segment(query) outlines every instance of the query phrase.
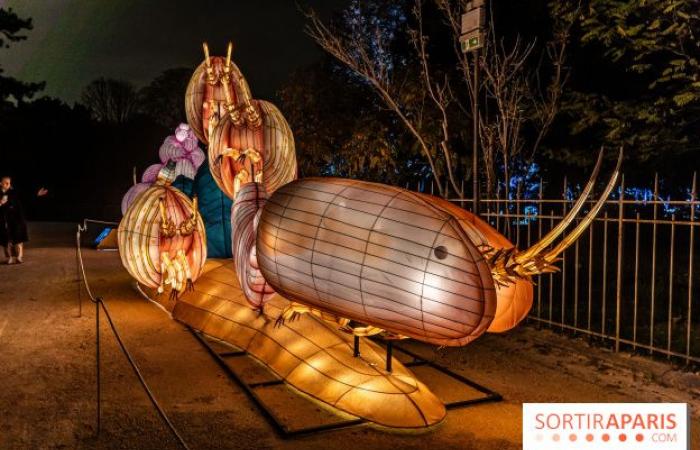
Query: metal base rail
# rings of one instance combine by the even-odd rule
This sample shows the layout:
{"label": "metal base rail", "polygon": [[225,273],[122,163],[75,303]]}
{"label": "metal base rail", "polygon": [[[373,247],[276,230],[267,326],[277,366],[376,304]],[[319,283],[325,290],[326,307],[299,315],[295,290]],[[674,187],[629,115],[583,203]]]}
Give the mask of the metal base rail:
{"label": "metal base rail", "polygon": [[[257,388],[286,384],[284,380],[278,379],[261,382],[249,383],[242,379],[230,365],[226,362],[226,358],[247,357],[254,358],[248,352],[241,350],[218,352],[210,344],[204,334],[191,328],[187,327],[196,339],[207,351],[228,377],[241,387],[253,402],[273,428],[278,435],[284,439],[289,439],[364,425],[370,423],[365,419],[359,418],[351,419],[330,423],[298,428],[293,428],[284,423],[256,392]],[[453,410],[490,402],[497,402],[503,400],[501,395],[447,368],[432,361],[427,360],[408,350],[394,344],[387,346],[387,360],[390,361],[390,351],[395,350],[409,356],[413,359],[403,365],[407,367],[428,366],[467,386],[485,395],[474,399],[461,400],[445,403],[446,410]],[[357,346],[354,350],[359,353]]]}
{"label": "metal base rail", "polygon": [[498,393],[467,378],[433,361],[427,360],[423,358],[419,355],[402,347],[394,345],[394,349],[413,358],[413,360],[403,364],[407,367],[428,366],[464,384],[485,395],[474,399],[453,401],[445,404],[447,410],[457,409],[484,403],[503,401],[503,397]]}
{"label": "metal base rail", "polygon": [[181,447],[186,450],[190,449],[167,415],[153,394],[134,359],[124,343],[112,318],[108,308],[102,297],[94,296],[88,281],[82,256],[81,241],[81,233],[86,230],[88,222],[109,225],[113,223],[86,219],[82,225],[78,225],[76,236],[76,257],[78,278],[79,318],[82,314],[81,280],[87,292],[90,300],[95,306],[95,354],[96,384],[96,435],[99,436],[101,429],[101,368],[100,321],[101,311],[104,313],[113,335],[123,353],[154,408]]}

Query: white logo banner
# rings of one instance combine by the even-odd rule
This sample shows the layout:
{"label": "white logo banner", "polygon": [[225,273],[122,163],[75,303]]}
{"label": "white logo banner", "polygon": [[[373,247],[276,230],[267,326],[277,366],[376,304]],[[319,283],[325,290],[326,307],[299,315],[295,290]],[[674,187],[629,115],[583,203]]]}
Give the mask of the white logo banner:
{"label": "white logo banner", "polygon": [[688,409],[686,403],[525,403],[523,407],[523,450],[576,450],[580,449],[601,450],[687,450],[689,446]]}

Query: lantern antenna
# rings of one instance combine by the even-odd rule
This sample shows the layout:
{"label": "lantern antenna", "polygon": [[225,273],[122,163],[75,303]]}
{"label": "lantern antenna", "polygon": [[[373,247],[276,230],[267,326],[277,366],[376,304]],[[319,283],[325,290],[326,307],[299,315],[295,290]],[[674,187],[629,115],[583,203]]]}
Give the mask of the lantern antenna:
{"label": "lantern antenna", "polygon": [[224,67],[228,68],[230,66],[231,62],[231,58],[233,47],[233,46],[232,42],[229,42],[227,47],[226,66]]}
{"label": "lantern antenna", "polygon": [[527,278],[538,274],[555,272],[559,269],[553,265],[561,253],[574,243],[593,221],[612,191],[618,179],[623,158],[623,148],[621,147],[619,153],[617,163],[613,173],[600,197],[577,226],[553,248],[545,252],[544,249],[550,245],[575,219],[592,190],[602,162],[603,149],[600,153],[592,175],[584,190],[572,209],[554,229],[534,245],[522,252],[517,252],[516,248],[504,249],[490,249],[484,254],[488,259],[494,279],[501,284],[506,284],[513,282],[513,278]]}
{"label": "lantern antenna", "polygon": [[211,63],[208,45],[207,42],[203,42],[203,49],[205,57],[205,61],[207,68],[207,69],[211,69]]}
{"label": "lantern antenna", "polygon": [[544,259],[553,260],[567,248],[576,241],[576,240],[587,228],[593,220],[604,204],[615,185],[619,176],[619,171],[623,158],[623,149],[621,146],[619,153],[618,159],[615,170],[608,183],[603,193],[596,203],[585,217],[570,234],[565,237],[560,243],[544,255]]}
{"label": "lantern antenna", "polygon": [[528,259],[541,251],[547,247],[574,221],[576,216],[584,205],[594,186],[601,167],[603,156],[603,148],[601,148],[592,174],[588,182],[576,203],[573,206],[570,212],[548,233],[544,237],[529,248],[518,254],[518,258],[523,260]]}

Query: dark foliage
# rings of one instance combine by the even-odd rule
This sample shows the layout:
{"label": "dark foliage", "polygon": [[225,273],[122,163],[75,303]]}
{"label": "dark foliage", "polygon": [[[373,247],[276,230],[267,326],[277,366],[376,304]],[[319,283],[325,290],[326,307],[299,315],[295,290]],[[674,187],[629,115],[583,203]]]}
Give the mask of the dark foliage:
{"label": "dark foliage", "polygon": [[160,125],[167,128],[174,128],[183,121],[185,117],[184,96],[188,83],[193,71],[192,68],[174,68],[166,70],[154,79],[151,83],[140,90],[138,94],[139,107],[141,111],[152,118]]}
{"label": "dark foliage", "polygon": [[[15,105],[33,97],[38,92],[44,88],[44,83],[29,83],[20,81],[14,78],[3,75],[4,71],[0,65],[0,111],[4,111],[11,108]],[[0,49],[9,47],[10,43],[24,40],[28,37],[22,31],[32,30],[32,20],[28,18],[21,18],[11,9],[0,8]]]}

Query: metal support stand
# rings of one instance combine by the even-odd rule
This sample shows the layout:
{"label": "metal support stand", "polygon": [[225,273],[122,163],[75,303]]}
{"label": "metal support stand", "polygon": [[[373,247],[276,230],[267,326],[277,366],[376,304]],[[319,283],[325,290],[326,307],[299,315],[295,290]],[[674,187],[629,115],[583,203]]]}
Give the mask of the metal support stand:
{"label": "metal support stand", "polygon": [[405,367],[428,366],[476,390],[485,396],[472,399],[462,400],[445,403],[446,410],[462,408],[482,403],[497,402],[503,399],[501,395],[443,366],[432,361],[423,359],[420,355],[400,347],[396,347],[398,351],[407,355],[413,358],[413,360],[404,364]]}
{"label": "metal support stand", "polygon": [[354,345],[353,356],[355,357],[359,357],[360,355],[360,340],[359,336],[354,336]]}
{"label": "metal support stand", "polygon": [[[284,380],[278,378],[275,374],[271,372],[272,380],[252,383],[246,381],[226,362],[230,358],[251,357],[245,350],[218,351],[214,349],[205,335],[191,328],[187,328],[232,381],[239,385],[261,412],[281,438],[287,439],[358,426],[368,423],[365,419],[357,418],[299,428],[293,428],[286,424],[263,399],[256,391],[259,388],[286,384]],[[405,367],[426,366],[432,367],[453,379],[485,395],[482,397],[472,398],[445,403],[446,410],[451,410],[488,402],[495,402],[503,399],[500,395],[436,363],[424,359],[410,351],[394,345],[392,340],[386,341],[387,351],[386,371],[392,372],[392,361],[394,350],[409,356],[412,360],[404,364]],[[359,336],[354,336],[354,356],[359,357]]]}
{"label": "metal support stand", "polygon": [[201,345],[207,350],[210,355],[230,379],[234,381],[239,385],[258,408],[280,437],[286,439],[328,431],[348,428],[365,424],[367,420],[359,418],[350,419],[308,427],[298,428],[292,428],[285,424],[263,400],[257,393],[256,389],[277,385],[281,385],[285,382],[280,379],[276,379],[268,381],[252,383],[245,382],[231,367],[224,358],[237,357],[245,357],[249,354],[244,351],[237,351],[217,352],[210,344],[206,337],[189,327],[187,327]]}
{"label": "metal support stand", "polygon": [[[108,224],[108,222],[93,221],[85,219],[83,226],[79,225],[76,237],[76,262],[78,266],[78,278],[84,285],[89,298],[95,305],[95,321],[96,397],[96,437],[99,437],[101,429],[101,383],[100,338],[100,324],[101,308],[104,312],[107,323],[116,341],[156,411],[182,448],[188,450],[189,448],[154,396],[135,361],[126,347],[112,319],[107,306],[101,297],[93,295],[86,274],[81,249],[81,232],[87,229],[87,222]],[[79,313],[82,313],[82,299],[80,295],[80,283],[78,287]]]}

